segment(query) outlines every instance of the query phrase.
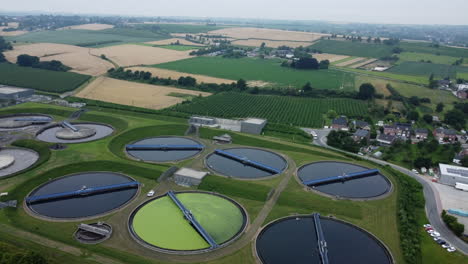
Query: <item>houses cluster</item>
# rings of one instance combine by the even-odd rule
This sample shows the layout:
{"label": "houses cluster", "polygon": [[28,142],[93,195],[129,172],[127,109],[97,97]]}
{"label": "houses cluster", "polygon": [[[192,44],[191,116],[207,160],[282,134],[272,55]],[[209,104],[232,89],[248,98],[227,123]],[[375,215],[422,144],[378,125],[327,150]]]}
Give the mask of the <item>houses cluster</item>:
{"label": "houses cluster", "polygon": [[[354,120],[350,123],[352,124],[356,131],[353,133],[352,138],[355,142],[360,142],[364,139],[370,140],[370,134],[371,126],[367,122],[360,120]],[[335,130],[348,131],[350,130],[347,119],[344,115],[332,120],[331,128]]]}
{"label": "houses cluster", "polygon": [[461,99],[467,99],[468,97],[468,83],[466,83],[454,84],[451,80],[447,79],[442,79],[444,80],[438,80],[437,82],[439,89],[447,90],[452,91],[452,93],[456,96]]}
{"label": "houses cluster", "polygon": [[468,83],[465,83],[461,84],[457,84],[456,87],[456,96],[461,99],[465,99],[468,98]]}

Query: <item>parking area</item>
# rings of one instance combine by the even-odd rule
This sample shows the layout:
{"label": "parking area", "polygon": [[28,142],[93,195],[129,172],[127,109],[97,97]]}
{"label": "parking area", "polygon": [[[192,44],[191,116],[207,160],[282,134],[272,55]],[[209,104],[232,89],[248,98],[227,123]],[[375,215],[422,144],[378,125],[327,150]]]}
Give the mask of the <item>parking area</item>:
{"label": "parking area", "polygon": [[[468,212],[468,192],[455,189],[454,187],[437,183],[432,183],[437,190],[440,196],[441,201],[443,209],[446,210],[452,209],[456,209]],[[455,215],[460,223],[465,224],[465,229],[464,233],[468,235],[468,217],[464,217]]]}

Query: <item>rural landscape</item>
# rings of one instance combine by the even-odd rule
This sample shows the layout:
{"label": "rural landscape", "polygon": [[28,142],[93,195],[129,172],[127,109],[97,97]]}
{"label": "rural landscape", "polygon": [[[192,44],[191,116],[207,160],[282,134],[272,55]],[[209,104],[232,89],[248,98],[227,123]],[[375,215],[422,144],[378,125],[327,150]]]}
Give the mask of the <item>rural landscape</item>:
{"label": "rural landscape", "polygon": [[[0,264],[102,263],[106,264],[197,263],[224,264],[233,263],[278,264],[288,263],[347,264],[441,263],[460,264],[468,262],[468,21],[422,23],[380,22],[354,20],[329,22],[306,17],[291,18],[229,14],[192,10],[194,15],[126,13],[120,9],[143,10],[117,1],[109,12],[100,15],[63,2],[64,10],[53,9],[31,12],[12,3],[9,9],[0,7]],[[159,4],[143,1],[151,11]],[[281,10],[270,3],[266,10]]]}

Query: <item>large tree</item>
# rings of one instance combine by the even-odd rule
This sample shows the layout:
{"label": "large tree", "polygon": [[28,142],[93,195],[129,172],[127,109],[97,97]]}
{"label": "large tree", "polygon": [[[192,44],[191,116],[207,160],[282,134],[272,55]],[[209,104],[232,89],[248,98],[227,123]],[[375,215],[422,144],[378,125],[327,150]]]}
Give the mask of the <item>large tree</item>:
{"label": "large tree", "polygon": [[374,86],[370,83],[365,83],[360,86],[358,96],[359,98],[364,100],[371,99],[375,96],[376,91]]}
{"label": "large tree", "polygon": [[446,113],[444,117],[445,117],[444,122],[452,126],[457,129],[461,129],[465,127],[465,122],[464,113],[457,109],[456,109],[449,111]]}
{"label": "large tree", "polygon": [[26,54],[22,54],[17,57],[17,64],[20,66],[26,67],[30,67],[38,64],[40,60],[39,59],[39,58],[35,56],[31,56]]}

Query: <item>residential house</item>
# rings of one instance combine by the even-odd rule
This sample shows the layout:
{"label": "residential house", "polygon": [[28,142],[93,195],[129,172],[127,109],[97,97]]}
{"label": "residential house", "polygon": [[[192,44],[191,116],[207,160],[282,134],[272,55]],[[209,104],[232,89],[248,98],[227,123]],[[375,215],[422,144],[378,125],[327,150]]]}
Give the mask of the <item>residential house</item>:
{"label": "residential house", "polygon": [[452,81],[444,79],[442,80],[438,80],[438,84],[439,88],[450,88],[451,82]]}
{"label": "residential house", "polygon": [[434,137],[440,142],[444,142],[444,139],[448,139],[449,142],[457,141],[457,135],[455,130],[453,129],[438,128],[433,131],[433,133]]}
{"label": "residential house", "polygon": [[349,130],[348,126],[348,122],[346,117],[344,115],[333,120],[332,123],[331,128],[336,130],[340,130],[347,131]]}
{"label": "residential house", "polygon": [[385,125],[384,128],[384,134],[387,135],[391,135],[399,137],[405,139],[405,138],[409,138],[411,136],[412,126],[411,124],[403,123],[395,123],[397,124],[389,125]]}
{"label": "residential house", "polygon": [[428,137],[429,132],[428,129],[424,128],[417,128],[413,131],[415,131],[415,135],[416,139],[422,140],[426,140]]}
{"label": "residential house", "polygon": [[463,83],[465,84],[457,84],[456,87],[457,91],[461,91],[466,90],[468,89],[468,83]]}
{"label": "residential house", "polygon": [[467,155],[468,155],[468,149],[464,149],[457,154],[455,156],[453,159],[453,162],[460,165],[461,164],[461,160]]}
{"label": "residential house", "polygon": [[467,99],[468,95],[468,90],[459,90],[456,92],[456,96],[461,99]]}
{"label": "residential house", "polygon": [[365,139],[369,140],[370,138],[370,134],[369,130],[359,129],[353,134],[353,136],[352,137],[355,142],[359,142]]}
{"label": "residential house", "polygon": [[396,138],[396,136],[394,135],[380,134],[377,138],[377,142],[378,142],[382,145],[391,145],[395,142]]}
{"label": "residential house", "polygon": [[367,122],[359,120],[355,120],[354,122],[353,120],[354,126],[357,130],[358,129],[370,130],[371,128],[369,124]]}

